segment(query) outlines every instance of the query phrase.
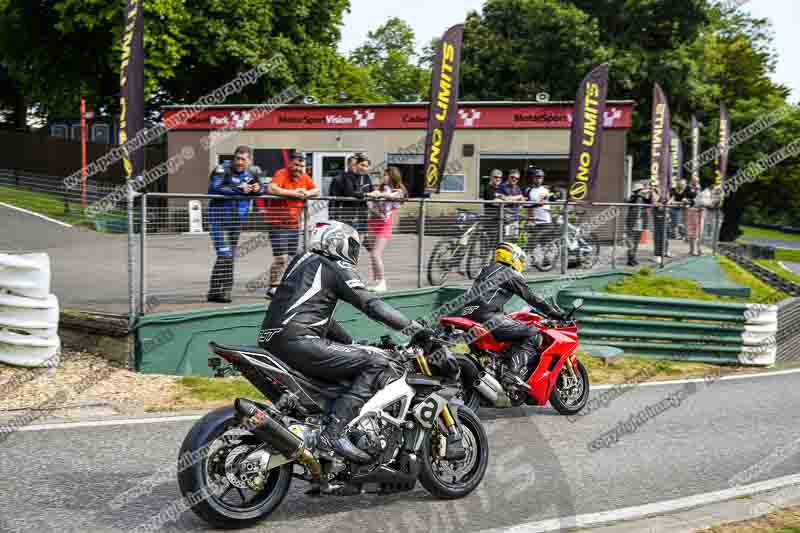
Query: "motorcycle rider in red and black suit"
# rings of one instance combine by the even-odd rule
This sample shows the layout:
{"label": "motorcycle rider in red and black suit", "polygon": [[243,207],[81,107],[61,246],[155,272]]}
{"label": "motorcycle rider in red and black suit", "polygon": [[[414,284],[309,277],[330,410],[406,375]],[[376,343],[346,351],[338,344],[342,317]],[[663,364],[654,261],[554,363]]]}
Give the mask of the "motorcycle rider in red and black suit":
{"label": "motorcycle rider in red and black suit", "polygon": [[[537,328],[531,325],[516,321],[505,316],[504,306],[515,295],[548,317],[561,321],[565,320],[565,314],[546,301],[535,296],[526,283],[522,274],[527,258],[526,253],[516,244],[505,242],[497,246],[495,253],[495,261],[482,269],[470,290],[477,296],[464,306],[461,315],[471,320],[487,325],[494,338],[498,341],[514,341],[508,351],[500,355],[508,360],[510,372],[503,373],[503,386],[527,389],[531,388],[525,381],[538,362],[541,337]],[[496,287],[492,280],[505,280]],[[489,290],[481,288],[491,285]]]}

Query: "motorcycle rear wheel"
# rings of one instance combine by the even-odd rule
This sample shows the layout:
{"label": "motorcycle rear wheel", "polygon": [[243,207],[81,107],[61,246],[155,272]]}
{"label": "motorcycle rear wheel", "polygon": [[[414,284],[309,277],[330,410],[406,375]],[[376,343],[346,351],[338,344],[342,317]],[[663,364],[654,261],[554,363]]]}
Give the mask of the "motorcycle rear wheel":
{"label": "motorcycle rear wheel", "polygon": [[[252,526],[269,516],[285,498],[291,485],[293,464],[289,463],[269,471],[262,490],[257,492],[247,489],[237,489],[228,481],[227,489],[220,489],[221,496],[216,494],[208,480],[216,482],[225,476],[219,476],[220,461],[224,472],[227,456],[237,452],[233,450],[225,452],[223,457],[218,457],[225,449],[215,453],[212,443],[226,431],[238,425],[239,419],[233,407],[223,407],[209,413],[195,424],[185,439],[181,448],[179,457],[193,457],[200,454],[201,450],[206,452],[201,459],[178,471],[178,483],[182,494],[192,505],[192,511],[211,525],[222,528],[240,528]],[[244,491],[253,492],[253,496],[248,499],[250,503],[245,503]],[[234,503],[241,500],[239,506]]]}
{"label": "motorcycle rear wheel", "polygon": [[[484,477],[488,464],[489,456],[488,437],[479,419],[475,413],[467,408],[459,407],[457,415],[463,436],[463,442],[467,455],[464,461],[450,462],[443,459],[439,460],[433,457],[433,449],[439,434],[435,428],[430,433],[427,442],[423,443],[421,454],[421,467],[419,477],[420,482],[433,496],[443,499],[456,499],[465,497],[475,490]],[[454,462],[458,472],[466,470],[462,478],[449,480],[450,475],[444,472],[449,469],[454,478],[456,470],[452,467]]]}
{"label": "motorcycle rear wheel", "polygon": [[589,379],[587,370],[581,361],[577,359],[576,371],[579,382],[577,385],[581,389],[574,399],[568,393],[566,382],[572,377],[566,365],[563,366],[549,398],[550,402],[557,412],[563,415],[573,415],[579,412],[587,403],[589,396]]}

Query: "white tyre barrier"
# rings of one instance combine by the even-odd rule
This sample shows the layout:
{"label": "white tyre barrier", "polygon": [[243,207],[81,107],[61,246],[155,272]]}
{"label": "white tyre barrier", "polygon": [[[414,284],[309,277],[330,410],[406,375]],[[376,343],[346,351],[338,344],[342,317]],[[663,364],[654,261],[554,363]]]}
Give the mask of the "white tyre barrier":
{"label": "white tyre barrier", "polygon": [[0,360],[4,363],[17,366],[35,367],[54,366],[46,363],[60,353],[60,337],[43,338],[30,335],[24,335],[5,330],[0,330]]}
{"label": "white tyre barrier", "polygon": [[61,345],[58,334],[59,312],[59,303],[57,297],[50,293],[50,262],[48,254],[43,253],[17,255],[7,254],[0,254],[0,363],[29,367],[58,366]]}
{"label": "white tyre barrier", "polygon": [[739,355],[739,362],[743,364],[770,366],[775,364],[777,353],[776,335],[778,327],[777,312],[779,308],[775,305],[767,306],[756,304],[748,307],[745,317],[744,331],[742,335],[742,350]]}
{"label": "white tyre barrier", "polygon": [[0,292],[0,328],[15,330],[23,330],[32,335],[47,338],[57,335],[59,316],[59,306],[57,297],[52,294],[43,299],[28,298]]}
{"label": "white tyre barrier", "polygon": [[17,295],[38,298],[46,298],[50,292],[50,263],[48,253],[35,253],[20,255],[0,254],[0,287]]}

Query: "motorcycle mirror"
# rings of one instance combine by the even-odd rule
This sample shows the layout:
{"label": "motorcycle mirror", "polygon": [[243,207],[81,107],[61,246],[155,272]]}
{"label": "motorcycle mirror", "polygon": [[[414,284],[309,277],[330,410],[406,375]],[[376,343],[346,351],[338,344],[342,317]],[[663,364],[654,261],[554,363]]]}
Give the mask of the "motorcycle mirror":
{"label": "motorcycle mirror", "polygon": [[577,308],[576,309],[582,306],[584,302],[585,301],[581,298],[578,298],[573,301],[573,308]]}

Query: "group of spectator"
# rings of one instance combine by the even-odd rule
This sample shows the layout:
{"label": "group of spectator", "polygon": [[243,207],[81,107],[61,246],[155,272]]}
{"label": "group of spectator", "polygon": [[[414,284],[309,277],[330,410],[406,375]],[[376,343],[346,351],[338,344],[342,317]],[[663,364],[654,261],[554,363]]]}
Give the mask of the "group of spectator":
{"label": "group of spectator", "polygon": [[664,257],[672,257],[669,247],[669,240],[685,238],[689,242],[691,255],[701,255],[702,232],[705,221],[705,208],[719,208],[722,202],[721,187],[715,186],[705,189],[701,186],[699,178],[695,175],[689,183],[684,179],[679,180],[676,186],[670,189],[666,205],[660,204],[661,194],[658,186],[646,179],[634,184],[628,203],[633,205],[628,209],[626,221],[626,243],[628,250],[628,265],[636,267],[639,263],[636,259],[642,233],[650,229],[649,219],[653,220],[653,237],[656,260],[659,265],[663,264]]}
{"label": "group of spectator", "polygon": [[[262,175],[261,169],[253,164],[252,150],[246,146],[238,146],[231,162],[218,165],[211,173],[208,194],[240,197],[235,199],[213,198],[209,204],[208,220],[216,258],[211,274],[207,302],[230,303],[234,279],[234,260],[244,218],[250,209],[251,199],[241,197],[270,195],[278,198],[256,198],[254,205],[264,218],[272,250],[272,262],[269,268],[269,287],[267,297],[273,296],[292,257],[297,254],[302,230],[301,218],[306,200],[321,196],[321,191],[306,171],[306,154],[295,150],[289,155],[286,167],[279,169],[270,180]],[[329,218],[350,224],[365,237],[364,242],[370,256],[374,283],[370,289],[377,292],[387,291],[383,255],[392,232],[400,202],[409,195],[397,166],[385,169],[381,183],[374,186],[369,176],[370,160],[365,154],[357,154],[348,158],[346,171],[331,181],[329,196],[352,198],[353,202],[331,200],[329,206]]]}
{"label": "group of spectator", "polygon": [[[490,172],[490,180],[483,194],[483,200],[491,201],[514,202],[519,204],[504,204],[503,217],[506,222],[515,222],[521,219],[520,213],[523,206],[528,208],[529,235],[527,248],[531,248],[534,243],[557,239],[558,231],[553,225],[550,203],[562,199],[561,195],[544,185],[545,173],[541,168],[531,166],[526,169],[525,176],[532,185],[525,190],[520,186],[521,174],[518,169],[511,169],[504,182],[502,170],[495,169]],[[499,233],[500,203],[486,203],[484,207],[486,233],[490,239],[484,244],[487,250],[493,248],[496,239],[494,237]]]}
{"label": "group of spectator", "polygon": [[403,182],[401,171],[396,166],[386,167],[379,184],[373,184],[369,174],[371,162],[367,156],[359,153],[348,158],[346,171],[332,180],[328,194],[333,197],[348,198],[353,200],[330,200],[329,219],[345,223],[356,229],[365,238],[363,242],[369,253],[373,283],[369,290],[377,292],[384,292],[388,290],[383,259],[383,255],[396,223],[398,210],[402,200],[408,197],[408,191]]}

